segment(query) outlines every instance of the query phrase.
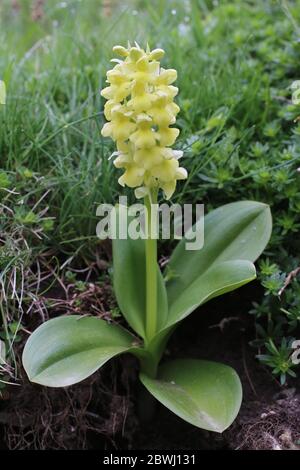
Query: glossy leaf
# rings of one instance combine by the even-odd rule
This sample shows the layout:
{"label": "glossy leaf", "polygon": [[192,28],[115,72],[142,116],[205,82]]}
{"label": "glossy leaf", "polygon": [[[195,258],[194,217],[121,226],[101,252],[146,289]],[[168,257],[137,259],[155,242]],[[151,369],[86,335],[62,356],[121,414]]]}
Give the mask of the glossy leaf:
{"label": "glossy leaf", "polygon": [[242,396],[242,390],[240,381],[238,375],[231,367],[218,363],[207,361],[188,359],[176,360],[163,364],[159,369],[157,380],[150,378],[144,374],[140,375],[141,381],[153,396],[174,413],[186,421],[200,428],[217,432],[222,432],[229,427],[237,415],[241,404]]}
{"label": "glossy leaf", "polygon": [[60,387],[72,385],[86,378],[92,374],[111,358],[119,354],[130,350],[133,346],[135,338],[125,330],[120,327],[94,317],[83,317],[74,315],[55,318],[41,325],[30,337],[25,346],[23,353],[23,364],[30,381],[52,387]]}
{"label": "glossy leaf", "polygon": [[[185,316],[197,306],[211,298],[240,286],[254,278],[252,266],[245,264],[229,264],[238,260],[255,261],[264,249],[270,237],[272,226],[272,221],[269,207],[261,203],[249,201],[244,201],[224,205],[205,216],[204,229],[204,247],[198,251],[185,251],[185,239],[181,240],[174,251],[168,265],[170,272],[174,273],[174,277],[167,283],[167,287],[169,306],[169,322],[174,322],[177,311],[178,317]],[[184,315],[182,311],[178,311],[178,304],[185,304],[186,311]],[[187,303],[188,297],[186,291],[192,287],[191,302]],[[195,303],[196,286],[199,286],[199,301]],[[231,279],[227,290],[227,275]],[[214,275],[216,279],[216,286],[212,285]],[[222,287],[221,273],[223,273],[224,283]],[[187,301],[183,302],[182,295]]]}
{"label": "glossy leaf", "polygon": [[[146,308],[146,276],[145,253],[145,240],[141,239],[134,240],[129,237],[126,239],[117,239],[113,240],[113,271],[114,289],[119,306],[122,313],[131,327],[143,338],[145,338]],[[162,328],[166,322],[168,310],[166,288],[159,266],[157,266],[157,287],[158,299],[157,303],[158,309],[158,327]]]}
{"label": "glossy leaf", "polygon": [[253,280],[256,276],[255,266],[251,262],[243,260],[235,260],[233,261],[227,261],[216,264],[206,271],[202,276],[198,276],[193,283],[180,292],[171,305],[168,318],[168,325],[173,325],[187,316],[200,305],[217,296],[232,291]]}

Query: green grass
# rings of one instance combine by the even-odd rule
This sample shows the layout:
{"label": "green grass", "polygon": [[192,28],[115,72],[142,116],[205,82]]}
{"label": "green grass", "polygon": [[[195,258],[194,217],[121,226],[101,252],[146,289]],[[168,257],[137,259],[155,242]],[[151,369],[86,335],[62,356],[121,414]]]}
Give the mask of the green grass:
{"label": "green grass", "polygon": [[[103,123],[103,105],[99,91],[104,86],[105,74],[110,65],[113,45],[137,40],[143,47],[148,41],[151,47],[163,47],[166,51],[164,64],[177,69],[180,93],[177,101],[181,107],[178,122],[181,132],[177,146],[185,151],[184,165],[189,169],[189,179],[179,185],[173,202],[205,202],[207,209],[233,200],[254,198],[271,204],[276,228],[267,254],[278,262],[278,276],[292,269],[297,262],[299,246],[294,234],[300,227],[299,179],[296,170],[299,165],[300,124],[293,121],[300,112],[291,102],[290,84],[300,77],[300,1],[226,1],[214,2],[202,0],[178,1],[115,1],[111,16],[104,18],[102,2],[98,0],[45,1],[43,17],[38,21],[31,20],[31,1],[20,0],[21,10],[13,10],[9,0],[3,0],[0,6],[0,76],[7,84],[7,105],[0,108],[0,249],[3,324],[7,339],[9,324],[19,320],[22,306],[18,305],[17,297],[24,289],[30,298],[30,288],[26,290],[22,280],[40,258],[48,258],[56,267],[68,260],[70,266],[83,266],[93,262],[98,241],[95,235],[97,205],[102,202],[115,202],[121,190],[117,183],[118,172],[108,159],[113,149],[111,142],[101,137],[100,130]],[[272,293],[268,291],[267,299],[273,306]]]}

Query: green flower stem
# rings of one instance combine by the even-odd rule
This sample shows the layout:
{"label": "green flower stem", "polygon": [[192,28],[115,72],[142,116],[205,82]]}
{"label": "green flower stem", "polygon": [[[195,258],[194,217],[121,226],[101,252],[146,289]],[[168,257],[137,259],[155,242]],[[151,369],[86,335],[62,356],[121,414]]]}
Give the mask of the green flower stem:
{"label": "green flower stem", "polygon": [[157,202],[157,192],[152,192],[150,196],[145,196],[145,206],[147,210],[147,222],[146,227],[147,231],[146,246],[146,336],[148,343],[156,333],[157,323],[157,250],[156,227],[156,220],[152,220],[152,205]]}

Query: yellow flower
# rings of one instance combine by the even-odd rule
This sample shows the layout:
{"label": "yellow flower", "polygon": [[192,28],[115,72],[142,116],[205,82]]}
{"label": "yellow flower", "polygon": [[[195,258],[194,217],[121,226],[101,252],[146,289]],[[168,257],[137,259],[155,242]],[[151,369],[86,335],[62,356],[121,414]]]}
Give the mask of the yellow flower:
{"label": "yellow flower", "polygon": [[134,164],[130,164],[126,166],[126,169],[123,175],[118,180],[119,184],[123,186],[126,185],[132,188],[136,187],[141,186],[142,183],[145,170],[144,169],[139,167]]}
{"label": "yellow flower", "polygon": [[176,116],[180,110],[178,105],[173,101],[179,89],[171,84],[177,79],[177,72],[173,69],[163,69],[160,65],[160,60],[164,55],[163,49],[143,50],[137,45],[132,47],[115,46],[113,50],[124,60],[115,60],[116,64],[113,69],[107,72],[107,80],[108,86],[102,90],[101,95],[108,100],[104,107],[104,114],[108,122],[102,127],[102,136],[110,137],[116,142],[118,151],[113,154],[115,167],[124,169],[124,173],[118,180],[122,186],[126,185],[132,188],[136,188],[136,197],[144,197],[153,188],[162,189],[167,199],[171,197],[175,190],[177,180],[184,179],[188,176],[184,168],[179,167],[178,159],[182,156],[182,152],[171,148],[179,134],[179,129],[171,127],[176,121]]}
{"label": "yellow flower", "polygon": [[135,145],[136,149],[146,148],[150,149],[156,145],[156,139],[157,133],[153,129],[152,124],[153,126],[152,118],[146,114],[141,114],[136,117],[137,129],[129,138]]}
{"label": "yellow flower", "polygon": [[179,129],[175,128],[172,128],[164,126],[159,129],[159,139],[162,146],[172,146],[174,143],[179,134]]}
{"label": "yellow flower", "polygon": [[164,152],[163,154],[164,149],[158,146],[154,146],[151,148],[142,148],[135,151],[134,156],[134,161],[139,165],[143,166],[146,170],[150,170],[153,166],[153,165],[157,165],[163,161],[164,157]]}
{"label": "yellow flower", "polygon": [[102,129],[102,135],[105,137],[110,137],[116,141],[126,141],[136,129],[136,125],[132,119],[132,113],[123,106],[118,104],[111,108],[111,121],[105,124]]}

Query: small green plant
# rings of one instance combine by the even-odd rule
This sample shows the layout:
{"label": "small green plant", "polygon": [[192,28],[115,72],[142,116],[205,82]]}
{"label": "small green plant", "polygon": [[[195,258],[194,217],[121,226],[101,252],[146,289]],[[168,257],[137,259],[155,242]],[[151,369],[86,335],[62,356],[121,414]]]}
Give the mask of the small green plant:
{"label": "small green plant", "polygon": [[265,288],[265,295],[261,303],[253,302],[253,309],[249,312],[255,315],[257,321],[256,326],[257,339],[251,342],[252,346],[259,348],[259,353],[257,357],[263,364],[271,368],[273,375],[279,377],[281,385],[285,384],[288,377],[296,377],[296,369],[298,364],[292,362],[291,358],[293,350],[291,346],[294,339],[293,334],[297,328],[300,320],[299,303],[300,286],[297,277],[299,273],[299,266],[289,273],[281,272],[278,265],[267,259],[260,262],[260,274],[259,276],[261,283]]}
{"label": "small green plant", "polygon": [[[264,249],[270,237],[272,224],[269,206],[255,201],[233,202],[210,212],[205,218],[204,247],[198,251],[187,251],[185,238],[179,242],[171,256],[164,277],[157,262],[156,220],[152,217],[159,190],[169,199],[175,191],[177,180],[187,178],[187,171],[177,163],[183,152],[171,149],[180,131],[172,126],[179,108],[173,101],[178,89],[172,85],[176,78],[176,70],[161,68],[159,62],[165,51],[158,49],[145,51],[137,45],[126,49],[118,45],[113,49],[125,60],[117,60],[117,65],[107,75],[109,86],[101,92],[108,101],[105,106],[106,123],[102,131],[103,136],[111,137],[117,144],[115,167],[125,169],[119,180],[120,184],[135,188],[135,195],[144,199],[146,219],[145,238],[131,239],[129,235],[113,240],[113,276],[114,288],[120,311],[130,327],[131,332],[120,326],[94,317],[73,315],[53,319],[40,326],[27,341],[23,354],[23,364],[30,380],[46,386],[63,387],[79,382],[93,373],[111,358],[122,353],[132,353],[140,362],[140,379],[151,394],[174,413],[195,426],[220,433],[230,425],[238,413],[242,398],[241,382],[235,371],[227,365],[199,359],[183,359],[167,361],[160,364],[167,341],[176,328],[190,313],[211,299],[231,291],[255,279],[256,273],[253,263]],[[223,123],[223,117],[219,117],[209,123],[209,130]],[[118,213],[128,210],[123,206],[118,206]],[[224,183],[223,174],[218,184]]]}
{"label": "small green plant", "polygon": [[280,383],[283,385],[286,381],[286,375],[289,375],[293,377],[297,377],[295,373],[292,369],[292,367],[295,367],[292,362],[291,355],[293,350],[291,346],[292,341],[288,343],[285,337],[282,340],[280,346],[276,346],[270,337],[265,343],[268,354],[261,354],[257,356],[260,361],[266,365],[272,368],[272,373],[280,377]]}
{"label": "small green plant", "polygon": [[[299,286],[298,277],[300,269],[298,259],[292,254],[299,249],[294,247],[292,234],[299,232],[299,201],[297,185],[295,183],[295,171],[293,174],[288,168],[278,169],[274,176],[274,180],[278,186],[279,191],[284,190],[288,201],[289,211],[280,211],[277,218],[277,226],[274,231],[273,244],[280,246],[281,257],[276,257],[276,263],[272,263],[269,259],[260,261],[260,273],[259,277],[262,285],[265,289],[265,295],[261,305],[254,301],[251,313],[264,322],[264,326],[257,322],[256,327],[257,339],[251,342],[253,346],[259,347],[259,353],[257,357],[263,364],[271,368],[273,375],[279,377],[281,385],[285,384],[289,375],[294,378],[298,375],[294,370],[299,364],[292,361],[292,344],[294,339],[290,336],[298,328],[300,319],[299,306]],[[294,123],[299,121],[297,106],[299,105],[299,79],[290,86],[292,93],[292,105],[288,105],[288,111],[285,115],[286,119],[293,119]],[[294,145],[283,151],[284,158],[289,161],[298,146],[298,141],[296,140]],[[292,246],[292,253],[287,252]],[[297,140],[297,129],[294,133]],[[284,269],[279,269],[280,264]]]}

